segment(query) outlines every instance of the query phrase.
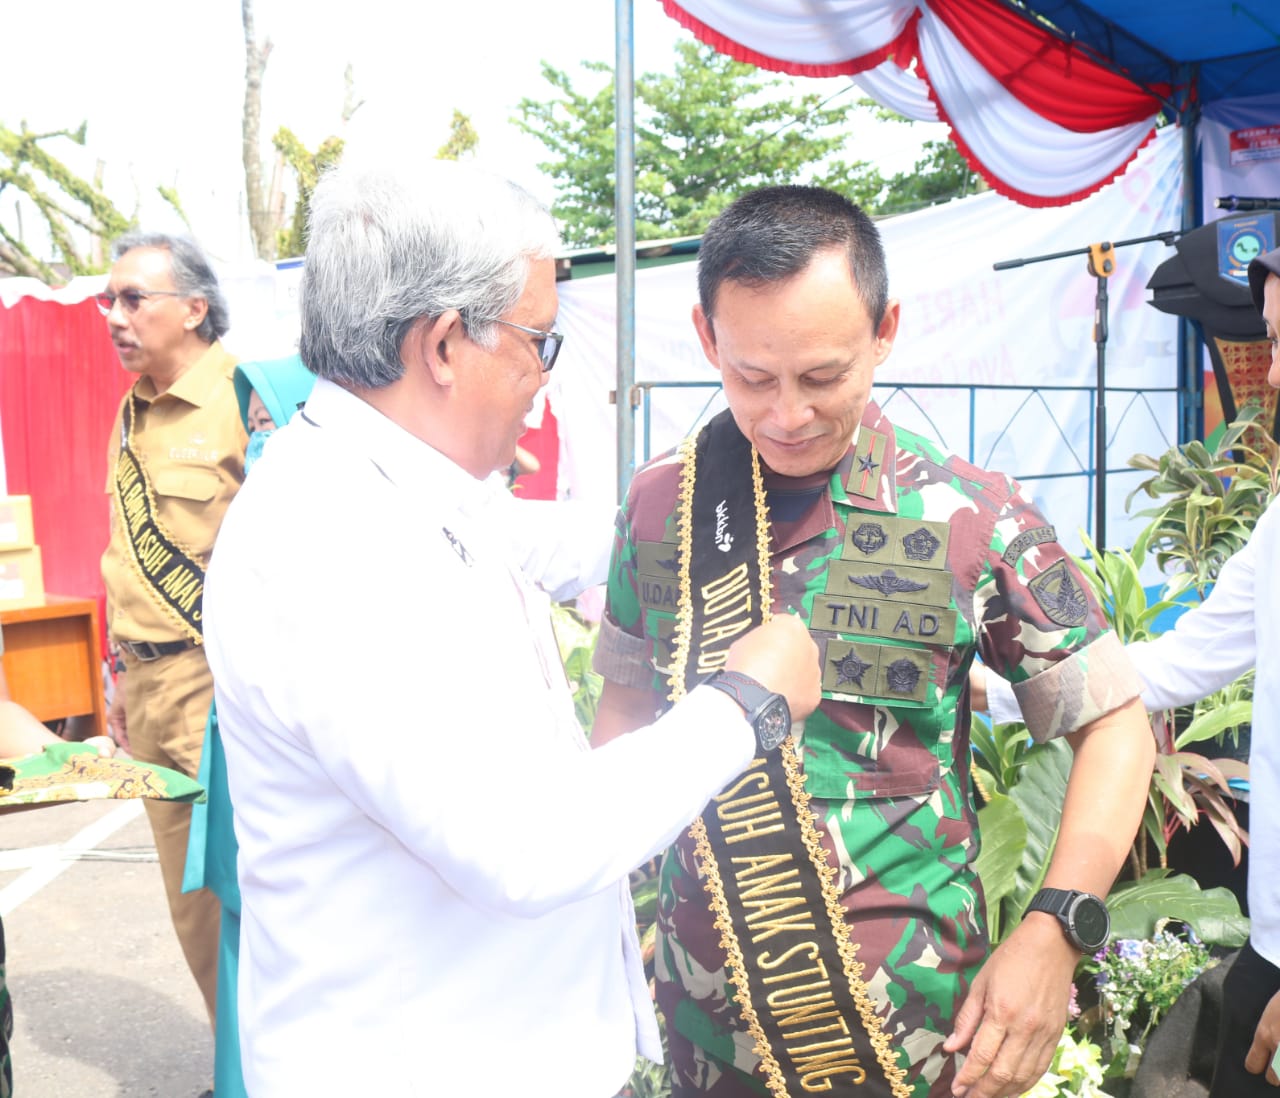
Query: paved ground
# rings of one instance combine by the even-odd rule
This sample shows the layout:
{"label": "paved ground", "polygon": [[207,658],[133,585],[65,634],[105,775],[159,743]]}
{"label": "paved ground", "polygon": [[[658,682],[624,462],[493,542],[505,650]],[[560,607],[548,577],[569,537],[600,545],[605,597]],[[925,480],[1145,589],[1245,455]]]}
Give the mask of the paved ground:
{"label": "paved ground", "polygon": [[203,1006],[172,931],[149,827],[139,802],[92,802],[0,815],[0,904],[8,950],[7,970],[16,1013],[13,1047],[15,1098],[194,1098],[212,1084],[212,1040]]}

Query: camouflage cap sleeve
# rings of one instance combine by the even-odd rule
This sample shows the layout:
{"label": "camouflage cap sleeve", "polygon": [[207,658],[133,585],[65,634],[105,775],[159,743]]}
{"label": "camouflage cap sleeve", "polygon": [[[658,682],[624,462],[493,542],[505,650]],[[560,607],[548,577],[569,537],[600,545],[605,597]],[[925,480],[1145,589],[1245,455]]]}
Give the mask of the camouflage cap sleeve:
{"label": "camouflage cap sleeve", "polygon": [[623,686],[638,688],[650,688],[653,683],[653,672],[649,662],[650,644],[646,639],[627,632],[606,613],[602,620],[593,658],[593,669],[606,679]]}
{"label": "camouflage cap sleeve", "polygon": [[654,688],[653,638],[646,636],[646,602],[641,586],[654,584],[643,575],[646,558],[650,572],[654,570],[652,558],[667,558],[675,553],[653,553],[654,544],[666,537],[668,517],[674,502],[674,487],[678,482],[678,467],[669,453],[639,469],[617,514],[606,588],[606,607],[593,660],[594,669],[602,676],[623,686]]}
{"label": "camouflage cap sleeve", "polygon": [[1092,643],[1037,675],[1013,686],[1024,720],[1034,740],[1041,742],[1076,730],[1139,697],[1142,683],[1115,633],[1107,632]]}
{"label": "camouflage cap sleeve", "polygon": [[1072,732],[1138,696],[1141,687],[1121,644],[1110,634],[1104,615],[1090,587],[1042,514],[1023,494],[1016,482],[1008,481],[1009,490],[993,524],[989,551],[973,597],[983,662],[1013,684],[1032,736],[1040,741]]}

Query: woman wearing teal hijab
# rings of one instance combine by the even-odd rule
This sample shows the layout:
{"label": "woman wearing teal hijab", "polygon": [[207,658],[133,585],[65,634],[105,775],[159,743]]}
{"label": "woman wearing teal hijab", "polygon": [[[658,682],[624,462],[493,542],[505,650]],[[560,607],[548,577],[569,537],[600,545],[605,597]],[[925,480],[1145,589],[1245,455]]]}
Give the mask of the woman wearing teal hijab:
{"label": "woman wearing teal hijab", "polygon": [[[226,772],[226,763],[215,710],[211,707],[198,777],[208,794],[207,803],[194,805],[183,888],[185,892],[208,886],[222,903],[216,1014],[214,1092],[218,1098],[246,1098],[240,1059],[237,1004],[240,915],[241,905],[236,866],[237,850]],[[315,378],[296,355],[283,359],[239,364],[234,379],[241,415],[250,436],[245,463],[246,473],[260,456],[272,430],[285,426],[309,395]]]}

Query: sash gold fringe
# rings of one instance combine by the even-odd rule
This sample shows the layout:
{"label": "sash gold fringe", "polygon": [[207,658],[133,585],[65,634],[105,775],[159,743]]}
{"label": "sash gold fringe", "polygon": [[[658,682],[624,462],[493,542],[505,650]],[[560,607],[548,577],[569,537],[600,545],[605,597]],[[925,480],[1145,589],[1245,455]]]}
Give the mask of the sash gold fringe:
{"label": "sash gold fringe", "polygon": [[[179,626],[186,637],[200,646],[203,642],[202,631],[194,628],[161,596],[155,592],[153,581],[145,574],[128,524],[120,481],[120,463],[118,455],[112,480],[113,490],[112,497],[128,550],[128,560],[143,588],[153,594],[153,603],[161,608],[167,616]],[[128,396],[127,414],[121,413],[126,422],[119,451],[127,454],[137,467],[140,482],[146,498],[151,522],[190,563],[198,563],[201,556],[190,550],[161,525],[154,493],[143,457],[132,445],[136,415],[133,405],[134,396],[131,390]],[[204,565],[198,565],[203,580]]]}
{"label": "sash gold fringe", "polygon": [[[854,943],[836,885],[837,871],[826,859],[805,785],[806,778],[797,761],[798,748],[793,733],[778,748],[806,850],[818,876],[846,979],[869,1039],[895,1098],[910,1098],[911,1090],[905,1083],[905,1071],[899,1066],[862,977],[864,965],[856,959],[859,945]],[[739,992],[734,997],[764,1071],[766,1084],[776,1098],[789,1098],[786,1080],[762,1027],[750,996],[750,982],[741,948],[732,927],[723,880],[701,816],[689,826],[697,858],[729,969],[728,980]],[[685,695],[685,672],[692,645],[692,588],[689,569],[692,557],[692,510],[695,476],[695,435],[682,440],[679,450],[681,477],[677,507],[677,530],[681,550],[674,654],[669,682],[672,703]],[[770,524],[759,455],[753,445],[751,451],[761,609],[763,622],[772,617],[772,591],[770,553]]]}

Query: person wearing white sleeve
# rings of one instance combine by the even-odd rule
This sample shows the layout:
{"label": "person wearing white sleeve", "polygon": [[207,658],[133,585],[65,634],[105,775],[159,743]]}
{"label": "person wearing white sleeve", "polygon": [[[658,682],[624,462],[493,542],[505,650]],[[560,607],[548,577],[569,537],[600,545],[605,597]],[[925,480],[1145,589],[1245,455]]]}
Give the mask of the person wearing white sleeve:
{"label": "person wearing white sleeve", "polygon": [[[234,806],[242,900],[239,1008],[245,1087],[257,1098],[326,1093],[410,1096],[497,1093],[515,1086],[525,1095],[607,1098],[625,1082],[637,1053],[662,1056],[626,883],[627,872],[661,850],[751,761],[759,743],[818,704],[817,654],[801,623],[784,614],[737,639],[726,667],[749,683],[743,695],[725,672],[634,737],[591,752],[578,725],[539,583],[560,596],[594,578],[609,531],[580,536],[562,510],[521,506],[485,479],[511,462],[525,413],[556,359],[555,231],[549,213],[519,188],[464,165],[436,163],[377,171],[346,163],[323,179],[314,194],[302,290],[302,359],[318,378],[306,408],[276,435],[223,523],[205,591],[206,636]],[[562,516],[548,542],[546,516]]]}
{"label": "person wearing white sleeve", "polygon": [[521,498],[506,492],[509,505],[493,509],[502,520],[496,533],[505,532],[513,541],[513,550],[523,572],[555,601],[564,601],[579,595],[587,587],[604,583],[607,577],[616,507],[582,500],[537,500]]}
{"label": "person wearing white sleeve", "polygon": [[[1275,1066],[1280,1040],[1280,674],[1280,597],[1280,501],[1274,501],[1261,516],[1247,544],[1225,563],[1207,600],[1177,618],[1174,628],[1151,641],[1125,645],[1144,686],[1142,699],[1150,711],[1187,705],[1227,685],[1251,667],[1258,668],[1254,689],[1250,769],[1250,852],[1247,890],[1251,927],[1250,937],[1225,981],[1217,1058],[1209,1098],[1237,1098],[1273,1094],[1280,1081]],[[1279,248],[1253,260],[1248,271],[1253,300],[1263,317],[1273,352],[1268,384],[1280,389],[1280,252]],[[978,673],[973,681],[984,680],[986,703],[993,721],[1004,723],[1022,719],[1014,690],[1002,678]],[[975,691],[975,708],[983,708]]]}

